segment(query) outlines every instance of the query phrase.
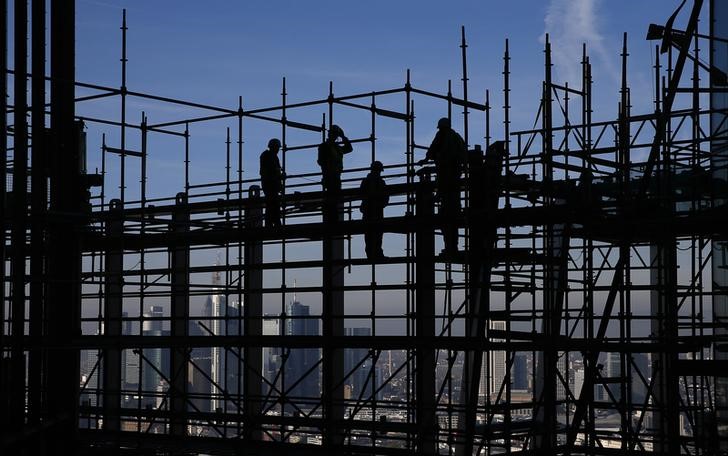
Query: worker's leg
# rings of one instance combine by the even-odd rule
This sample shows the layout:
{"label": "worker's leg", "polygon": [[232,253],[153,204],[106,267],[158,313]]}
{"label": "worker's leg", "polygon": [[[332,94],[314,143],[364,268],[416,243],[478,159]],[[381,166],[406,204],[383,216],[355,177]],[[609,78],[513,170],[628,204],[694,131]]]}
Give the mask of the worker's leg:
{"label": "worker's leg", "polygon": [[374,248],[374,244],[375,242],[373,238],[373,230],[368,230],[364,232],[365,251],[367,258],[371,260],[375,257]]}
{"label": "worker's leg", "polygon": [[269,185],[264,181],[262,183],[262,188],[265,206],[265,210],[264,219],[266,227],[271,226],[270,223],[271,210],[270,207],[270,198],[271,190]]}
{"label": "worker's leg", "polygon": [[[276,193],[272,195],[268,204],[266,215],[270,212],[270,216],[269,218],[270,222],[270,226],[281,226],[281,209],[280,205],[281,203],[279,195]],[[268,221],[265,223],[269,223]]]}
{"label": "worker's leg", "polygon": [[444,245],[444,250],[448,253],[455,253],[458,249],[458,232],[457,219],[460,214],[460,195],[455,186],[453,185],[442,189],[440,193],[441,205],[441,209],[440,214],[443,220],[442,225],[442,229]]}
{"label": "worker's leg", "polygon": [[324,195],[323,202],[323,211],[324,219],[330,222],[338,221],[338,205],[341,188],[341,181],[339,173],[331,173],[323,176]]}
{"label": "worker's leg", "polygon": [[384,256],[382,247],[383,239],[383,233],[379,228],[373,233],[374,253],[377,257],[381,258]]}
{"label": "worker's leg", "polygon": [[364,234],[365,248],[365,252],[368,259],[373,260],[383,257],[382,243],[383,237],[383,232],[376,228],[372,229],[368,229]]}
{"label": "worker's leg", "polygon": [[264,183],[263,188],[265,204],[265,223],[267,227],[280,225],[280,198],[279,200],[280,187],[274,183]]}

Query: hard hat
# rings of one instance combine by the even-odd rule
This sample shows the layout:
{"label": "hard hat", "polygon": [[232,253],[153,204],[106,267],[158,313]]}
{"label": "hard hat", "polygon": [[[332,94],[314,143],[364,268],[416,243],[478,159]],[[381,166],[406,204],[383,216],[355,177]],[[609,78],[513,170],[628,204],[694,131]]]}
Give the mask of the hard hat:
{"label": "hard hat", "polygon": [[343,131],[339,126],[334,124],[334,125],[331,126],[330,131],[331,134],[334,135],[338,136],[343,135]]}
{"label": "hard hat", "polygon": [[379,172],[383,171],[384,166],[383,166],[382,162],[378,161],[374,161],[371,165],[371,170],[374,171],[379,171]]}
{"label": "hard hat", "polygon": [[451,127],[451,123],[449,118],[444,117],[438,120],[437,127],[438,129],[445,128],[449,128]]}
{"label": "hard hat", "polygon": [[280,140],[276,138],[271,138],[268,143],[268,147],[269,149],[277,147],[278,148],[282,147],[281,146],[281,142]]}

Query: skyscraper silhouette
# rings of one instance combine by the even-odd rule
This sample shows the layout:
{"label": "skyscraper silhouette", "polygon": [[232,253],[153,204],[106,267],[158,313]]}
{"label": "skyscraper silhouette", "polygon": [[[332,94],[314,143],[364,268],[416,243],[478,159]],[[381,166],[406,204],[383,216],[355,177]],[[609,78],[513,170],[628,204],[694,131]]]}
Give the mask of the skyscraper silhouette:
{"label": "skyscraper silhouette", "polygon": [[[159,390],[161,378],[159,371],[166,376],[169,370],[168,362],[164,362],[166,357],[168,359],[168,350],[156,347],[153,348],[147,348],[143,350],[143,355],[146,360],[141,362],[143,375],[142,378],[142,389],[145,394],[144,405],[149,406],[156,406],[159,398],[156,394]],[[143,336],[163,336],[163,322],[161,319],[164,315],[163,306],[151,306],[149,311],[144,313],[143,332]],[[167,356],[163,353],[167,351]]]}
{"label": "skyscraper silhouette", "polygon": [[[285,387],[289,398],[294,398],[293,402],[297,402],[295,398],[318,398],[320,394],[319,381],[319,369],[314,369],[307,374],[320,359],[320,350],[315,348],[307,348],[303,349],[291,349],[285,362]],[[310,318],[310,311],[309,306],[303,305],[295,299],[287,306],[286,335],[292,336],[313,335],[319,335],[319,321],[315,318]],[[307,404],[299,403],[299,407],[305,408]]]}
{"label": "skyscraper silhouette", "polygon": [[[362,397],[366,399],[371,394],[373,378],[367,382],[371,368],[371,359],[368,359],[368,349],[357,348],[355,349],[347,349],[345,357],[345,372],[349,377],[346,383],[351,386],[351,395],[352,399],[357,399],[360,395],[363,389],[365,389],[364,394]],[[359,327],[345,329],[346,336],[371,336],[371,328]]]}
{"label": "skyscraper silhouette", "polygon": [[512,388],[516,390],[528,390],[529,384],[527,361],[527,357],[525,353],[515,353],[514,356],[513,369]]}
{"label": "skyscraper silhouette", "polygon": [[[213,398],[210,405],[212,411],[218,410],[225,411],[237,411],[237,407],[229,399],[237,394],[241,390],[242,380],[240,375],[242,362],[242,354],[239,348],[231,347],[213,346],[210,350],[209,375],[212,380],[209,393],[211,393]],[[205,316],[209,319],[205,324],[208,331],[203,331],[209,335],[224,336],[234,336],[242,334],[242,305],[234,300],[228,306],[228,298],[221,292],[222,284],[220,272],[214,272],[212,279],[212,292],[207,298],[204,309]]]}

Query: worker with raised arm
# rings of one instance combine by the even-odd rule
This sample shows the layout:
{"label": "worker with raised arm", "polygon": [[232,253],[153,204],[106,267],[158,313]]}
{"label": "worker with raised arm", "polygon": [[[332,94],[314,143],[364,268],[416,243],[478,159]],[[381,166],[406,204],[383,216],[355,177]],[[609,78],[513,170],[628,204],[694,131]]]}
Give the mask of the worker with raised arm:
{"label": "worker with raised arm", "polygon": [[423,160],[417,162],[420,166],[431,160],[435,164],[437,197],[440,202],[439,216],[443,221],[441,226],[444,242],[443,255],[452,257],[458,250],[458,227],[456,221],[460,214],[461,209],[460,192],[461,175],[465,165],[467,154],[466,146],[462,137],[451,128],[451,121],[447,118],[441,118],[437,125],[438,130]]}
{"label": "worker with raised arm", "polygon": [[374,161],[371,165],[369,174],[362,181],[360,187],[362,198],[360,209],[362,213],[362,219],[369,223],[364,234],[365,246],[365,252],[368,259],[374,261],[384,258],[382,247],[383,235],[383,230],[381,226],[381,222],[384,217],[384,209],[387,205],[389,201],[389,196],[387,192],[387,186],[381,175],[383,168],[383,164],[379,161]]}
{"label": "worker with raised arm", "polygon": [[[337,125],[332,125],[328,133],[327,139],[318,146],[318,153],[317,162],[321,168],[322,176],[322,184],[325,192],[324,201],[324,215],[331,221],[338,220],[337,211],[339,196],[341,189],[341,174],[343,170],[343,159],[344,155],[352,152],[353,148],[350,141],[345,135],[342,129]],[[341,142],[336,141],[341,138]]]}
{"label": "worker with raised arm", "polygon": [[[321,169],[322,175],[322,183],[325,191],[336,192],[341,191],[341,174],[343,170],[343,156],[348,153],[352,152],[353,148],[349,140],[345,135],[342,129],[337,125],[332,125],[329,131],[327,139],[318,146],[318,157],[317,161]],[[341,143],[337,142],[340,137]]]}
{"label": "worker with raised arm", "polygon": [[277,226],[281,226],[281,194],[283,190],[283,181],[285,176],[282,170],[279,159],[277,155],[281,147],[281,141],[276,138],[271,138],[268,143],[268,147],[260,156],[260,172],[261,184],[265,200],[265,223],[267,227]]}

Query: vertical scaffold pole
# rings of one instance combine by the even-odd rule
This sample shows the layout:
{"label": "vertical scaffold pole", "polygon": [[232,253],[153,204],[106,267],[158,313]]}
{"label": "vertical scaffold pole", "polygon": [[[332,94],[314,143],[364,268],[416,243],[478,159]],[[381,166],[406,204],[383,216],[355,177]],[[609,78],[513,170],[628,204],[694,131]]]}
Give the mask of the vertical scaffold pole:
{"label": "vertical scaffold pole", "polygon": [[[172,292],[171,309],[171,336],[178,340],[186,338],[189,334],[189,311],[190,289],[189,269],[190,265],[190,246],[180,240],[190,229],[190,212],[188,204],[188,194],[179,192],[176,197],[176,203],[172,218],[172,229],[176,239],[175,244],[170,247],[171,263],[171,288]],[[178,436],[183,436],[187,434],[187,414],[188,368],[189,348],[183,345],[179,345],[170,349],[170,409],[172,416],[170,427],[170,434]]]}
{"label": "vertical scaffold pole", "polygon": [[[510,61],[509,42],[506,38],[503,60],[503,132],[504,136],[503,165],[505,169],[504,178],[504,184],[507,188],[504,192],[504,208],[508,210],[511,206],[510,191],[508,187],[508,181],[510,174],[510,159],[509,155],[510,133]],[[511,305],[514,298],[512,287],[511,271],[512,267],[511,262],[510,255],[507,254],[504,266],[505,309],[507,317],[511,315]],[[506,427],[505,445],[507,454],[511,452],[511,435],[509,431],[512,419],[511,413],[507,413],[504,419]],[[510,251],[512,240],[511,226],[506,226],[504,232],[504,245],[507,253],[511,252]],[[510,345],[511,339],[511,323],[510,318],[505,318],[505,342]],[[506,389],[506,402],[511,404],[511,385],[509,384]],[[487,145],[486,150],[490,147],[490,138]],[[495,235],[497,240],[497,232]]]}
{"label": "vertical scaffold pole", "polygon": [[[250,238],[245,242],[244,253],[245,274],[244,279],[244,333],[247,340],[251,341],[263,334],[262,294],[263,274],[261,267],[263,263],[263,245],[260,239]],[[244,425],[245,439],[259,440],[263,437],[258,420],[261,412],[262,402],[262,346],[253,346],[249,343],[245,345],[244,354],[245,368],[244,373],[244,410],[245,418]],[[246,229],[259,229],[262,225],[262,212],[260,188],[254,185],[249,188],[249,201],[246,207],[245,220]]]}
{"label": "vertical scaffold pole", "polygon": [[[326,210],[327,202],[324,203],[323,217],[325,234],[323,240],[323,309],[322,313],[323,363],[322,395],[324,410],[324,445],[331,454],[336,454],[336,448],[343,444],[344,434],[340,424],[344,417],[345,408],[344,399],[344,388],[342,380],[344,372],[344,350],[333,346],[332,337],[340,337],[344,335],[344,267],[342,263],[344,256],[344,236],[333,236],[330,229],[343,220],[343,205],[338,199],[335,203],[335,211]],[[333,124],[333,83],[330,81],[328,98],[329,116],[329,130]]]}
{"label": "vertical scaffold pole", "polygon": [[[122,307],[123,279],[122,275],[123,267],[123,249],[110,249],[106,251],[105,257],[104,300],[104,336],[119,338],[122,334]],[[111,347],[103,349],[103,426],[106,431],[120,431],[120,422],[119,418],[120,406],[121,364],[121,353],[119,347]],[[105,234],[110,239],[120,239],[123,231],[123,223],[120,200],[115,199],[110,202],[109,210],[110,216],[106,223]]]}
{"label": "vertical scaffold pole", "polygon": [[[344,336],[344,267],[342,263],[344,256],[344,236],[333,236],[330,232],[324,235],[323,246],[323,310],[322,314],[323,332],[323,369],[322,396],[324,408],[324,420],[325,424],[324,443],[328,451],[333,451],[342,444],[344,436],[339,423],[344,417],[344,389],[342,379],[344,372],[344,350],[340,348],[334,348],[332,338]],[[343,220],[342,203],[337,203],[335,214],[328,214],[329,211],[324,211],[326,229]],[[337,221],[327,220],[329,216],[336,216]]]}
{"label": "vertical scaffold pole", "polygon": [[121,104],[120,111],[120,199],[123,207],[125,203],[126,177],[126,105],[127,89],[126,85],[127,73],[127,32],[126,9],[122,9],[122,24],[120,28],[122,32],[121,55],[120,61],[121,63],[121,76],[120,99]]}
{"label": "vertical scaffold pole", "polygon": [[[3,95],[0,99],[0,201],[6,201],[7,166],[7,97]],[[7,94],[7,51],[8,21],[7,0],[0,0],[0,94]],[[7,429],[9,418],[9,389],[6,383],[8,369],[4,359],[0,356],[0,425]],[[0,277],[4,281],[6,277],[6,265],[5,261],[6,255],[5,243],[7,210],[3,203],[0,207]],[[0,315],[6,315],[6,293],[4,285],[0,289]],[[0,347],[5,347],[5,324],[0,324]]]}
{"label": "vertical scaffold pole", "polygon": [[467,148],[469,145],[469,121],[468,98],[468,87],[467,64],[467,47],[465,33],[465,27],[461,26],[461,43],[462,67],[463,103],[463,138]]}
{"label": "vertical scaffold pole", "polygon": [[[549,262],[544,274],[542,332],[546,341],[538,357],[536,368],[536,383],[534,387],[537,409],[534,414],[534,447],[545,455],[554,450],[556,443],[556,418],[558,353],[553,347],[553,342],[558,335],[560,322],[558,295],[558,277],[553,260],[556,254],[555,234],[554,225],[546,225],[545,230],[545,254]],[[546,34],[545,49],[545,76],[542,95],[542,110],[543,178],[545,182],[552,180],[553,171],[551,162],[553,147],[552,114],[552,78],[551,47],[548,34]],[[545,205],[551,205],[551,198],[547,195],[543,195]]]}
{"label": "vertical scaffold pole", "polygon": [[416,215],[419,222],[415,241],[416,269],[415,273],[416,291],[416,392],[415,401],[416,405],[417,435],[417,454],[432,455],[437,454],[437,432],[435,372],[435,350],[429,343],[435,336],[435,258],[434,254],[435,242],[433,218],[434,201],[429,174],[423,174],[417,189],[416,202]]}
{"label": "vertical scaffold pole", "polygon": [[[29,332],[31,336],[37,338],[43,334],[43,302],[46,284],[43,279],[45,268],[45,236],[43,220],[47,207],[47,182],[45,110],[45,59],[46,41],[45,37],[46,25],[45,15],[46,7],[44,0],[33,0],[32,5],[32,129],[31,184],[31,200],[33,219],[31,226],[31,257],[30,270],[31,280],[30,289]],[[42,375],[43,351],[37,349],[30,352],[29,362],[28,397],[28,420],[30,424],[40,424],[42,392]]]}
{"label": "vertical scaffold pole", "polygon": [[[78,142],[78,128],[74,125],[75,111],[74,91],[75,71],[75,1],[51,2],[51,124],[53,139],[51,162],[51,193],[50,212],[59,216],[49,217],[48,234],[49,245],[48,256],[48,296],[45,309],[47,335],[58,349],[48,359],[46,381],[47,410],[49,419],[55,423],[47,441],[49,447],[62,448],[69,453],[73,452],[77,443],[79,388],[79,349],[73,348],[72,339],[81,334],[80,314],[81,300],[81,254],[79,234],[82,223],[72,216],[80,214],[82,202],[80,171],[80,152]],[[71,214],[70,219],[59,214]]]}
{"label": "vertical scaffold pole", "polygon": [[28,179],[27,174],[28,145],[27,96],[27,0],[16,0],[14,4],[14,25],[15,29],[14,50],[15,69],[14,80],[14,120],[12,200],[11,239],[13,247],[11,261],[11,323],[12,339],[11,360],[12,366],[10,407],[12,420],[10,424],[12,429],[21,429],[25,420],[25,379],[26,363],[23,345],[25,322],[26,295],[25,290],[26,268],[26,244]]}
{"label": "vertical scaffold pole", "polygon": [[[710,115],[711,157],[712,176],[715,182],[728,180],[728,137],[725,133],[725,127],[728,117],[726,110],[728,99],[723,91],[711,92],[710,101],[711,117]],[[714,67],[728,73],[728,42],[716,39],[728,35],[728,3],[717,0],[711,0],[710,34],[711,38],[710,67]],[[723,371],[715,376],[715,405],[717,441],[714,446],[716,451],[728,452],[728,372]],[[711,242],[712,260],[712,281],[716,286],[725,291],[728,286],[728,241],[716,239]],[[726,338],[728,334],[728,294],[724,292],[713,297],[712,310],[716,337]],[[714,359],[721,362],[728,360],[728,342],[714,344],[713,351]],[[724,204],[728,198],[726,191],[714,195],[713,206]],[[711,80],[711,88],[715,85]]]}

